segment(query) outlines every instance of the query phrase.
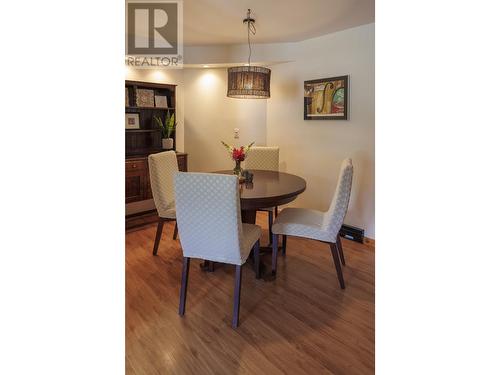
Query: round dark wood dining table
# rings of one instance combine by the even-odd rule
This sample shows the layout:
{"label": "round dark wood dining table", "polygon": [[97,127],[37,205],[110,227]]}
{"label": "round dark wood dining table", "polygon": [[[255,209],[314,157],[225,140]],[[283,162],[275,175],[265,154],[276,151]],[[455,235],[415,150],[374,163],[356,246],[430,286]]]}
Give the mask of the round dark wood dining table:
{"label": "round dark wood dining table", "polygon": [[[242,213],[242,222],[255,224],[257,210],[264,208],[280,206],[288,203],[292,201],[306,189],[306,181],[302,178],[295,175],[282,172],[261,170],[249,170],[253,175],[253,181],[250,183],[242,182],[240,185],[240,201]],[[218,171],[213,173],[232,174],[233,170],[227,170],[223,171]]]}

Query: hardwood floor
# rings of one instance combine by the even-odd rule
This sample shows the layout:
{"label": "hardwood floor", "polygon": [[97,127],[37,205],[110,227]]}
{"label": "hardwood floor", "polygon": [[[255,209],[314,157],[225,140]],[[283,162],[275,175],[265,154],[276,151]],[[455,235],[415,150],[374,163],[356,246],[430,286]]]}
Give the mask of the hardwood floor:
{"label": "hardwood floor", "polygon": [[[165,223],[157,257],[152,255],[156,224],[126,234],[126,367],[128,375],[173,374],[374,374],[375,313],[374,268],[375,255],[373,247],[342,239],[346,264],[343,268],[346,290],[340,289],[328,244],[292,237],[288,237],[286,257],[278,256],[277,280],[256,279],[249,260],[242,270],[240,325],[236,330],[231,328],[234,276],[234,267],[220,266],[212,273],[202,272],[197,265],[202,262],[192,259],[188,285],[185,317],[178,317],[178,307],[182,265],[181,242],[172,240],[174,223]],[[267,244],[267,213],[258,213],[257,222],[263,229],[261,244]],[[266,266],[266,274],[270,271],[271,255],[261,256]]]}

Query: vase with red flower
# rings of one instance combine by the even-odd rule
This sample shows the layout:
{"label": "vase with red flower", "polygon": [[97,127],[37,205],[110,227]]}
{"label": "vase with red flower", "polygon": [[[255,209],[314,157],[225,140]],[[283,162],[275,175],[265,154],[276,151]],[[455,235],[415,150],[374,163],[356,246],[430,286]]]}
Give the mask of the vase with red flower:
{"label": "vase with red flower", "polygon": [[221,142],[226,148],[230,154],[233,161],[235,161],[235,166],[233,170],[233,173],[238,176],[241,181],[242,179],[242,175],[241,162],[244,161],[248,153],[254,142],[246,146],[237,147],[231,146],[226,143],[222,141]]}
{"label": "vase with red flower", "polygon": [[233,170],[233,174],[238,175],[236,176],[241,177],[242,170],[241,167],[241,161],[237,160],[236,162],[235,160],[235,166]]}

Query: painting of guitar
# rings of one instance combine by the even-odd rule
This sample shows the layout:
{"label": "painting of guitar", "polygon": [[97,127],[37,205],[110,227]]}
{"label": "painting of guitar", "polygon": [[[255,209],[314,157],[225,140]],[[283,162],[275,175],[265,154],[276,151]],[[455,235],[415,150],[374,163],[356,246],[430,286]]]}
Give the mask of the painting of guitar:
{"label": "painting of guitar", "polygon": [[304,120],[348,120],[348,75],[345,76],[333,77],[329,78],[305,81],[304,84]]}

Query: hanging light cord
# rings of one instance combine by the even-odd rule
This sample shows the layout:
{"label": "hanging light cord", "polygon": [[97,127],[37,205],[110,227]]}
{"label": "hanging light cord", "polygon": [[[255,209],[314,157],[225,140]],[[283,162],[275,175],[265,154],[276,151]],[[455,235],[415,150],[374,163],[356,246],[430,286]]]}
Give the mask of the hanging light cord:
{"label": "hanging light cord", "polygon": [[251,32],[253,36],[254,35],[256,34],[256,30],[253,19],[252,21],[250,17],[251,10],[249,9],[248,8],[247,15],[247,23],[248,31],[247,29],[248,44],[249,50],[248,65],[250,68],[250,63],[252,51],[250,41],[250,34]]}

